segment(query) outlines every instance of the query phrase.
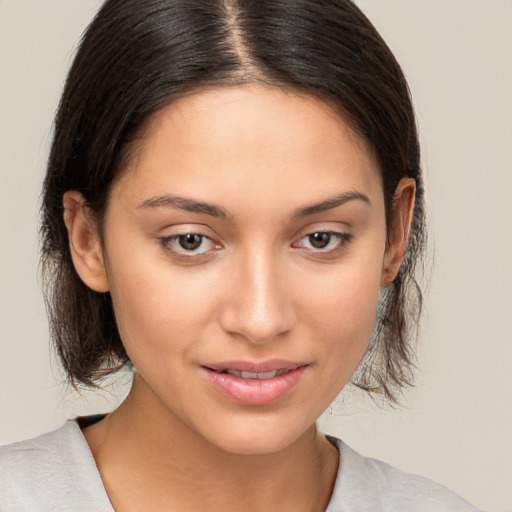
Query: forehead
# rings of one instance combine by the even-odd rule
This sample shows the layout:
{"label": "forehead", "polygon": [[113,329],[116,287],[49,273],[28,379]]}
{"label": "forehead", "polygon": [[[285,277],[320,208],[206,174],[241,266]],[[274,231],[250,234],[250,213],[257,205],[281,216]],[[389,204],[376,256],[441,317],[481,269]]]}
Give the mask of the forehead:
{"label": "forehead", "polygon": [[372,152],[364,140],[352,130],[335,109],[315,97],[294,92],[260,85],[245,85],[204,90],[182,97],[155,113],[146,125],[140,139],[140,148],[123,171],[117,185],[117,189],[140,196],[164,193],[206,194],[212,200],[240,197],[249,198],[259,194],[269,200],[282,198],[284,191],[291,197],[309,194],[304,200],[314,199],[311,195],[332,195],[333,189],[364,189],[365,193],[380,192],[380,174]]}

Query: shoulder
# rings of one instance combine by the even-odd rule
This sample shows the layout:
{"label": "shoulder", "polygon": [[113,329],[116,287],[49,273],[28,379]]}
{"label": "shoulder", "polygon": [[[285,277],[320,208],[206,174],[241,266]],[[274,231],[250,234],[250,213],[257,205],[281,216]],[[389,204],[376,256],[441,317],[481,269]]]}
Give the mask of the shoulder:
{"label": "shoulder", "polygon": [[347,512],[355,509],[361,512],[394,512],[398,510],[406,510],[410,512],[478,512],[480,511],[451,490],[427,478],[417,475],[406,473],[384,462],[362,456],[340,440],[333,438],[329,439],[338,447],[340,454],[340,464],[332,498],[327,512]]}
{"label": "shoulder", "polygon": [[[0,511],[5,512],[44,511],[48,510],[57,511],[71,510],[80,511],[91,510],[91,506],[104,501],[104,490],[92,456],[76,422],[70,420],[58,429],[31,439],[17,442],[0,447]],[[113,509],[103,507],[94,509],[109,512]]]}
{"label": "shoulder", "polygon": [[8,511],[10,505],[16,505],[21,510],[25,510],[21,502],[33,505],[32,500],[39,499],[46,494],[56,491],[52,488],[56,481],[60,487],[64,482],[54,477],[56,473],[66,474],[59,448],[59,443],[63,428],[34,438],[14,443],[0,447],[0,508],[6,507]]}

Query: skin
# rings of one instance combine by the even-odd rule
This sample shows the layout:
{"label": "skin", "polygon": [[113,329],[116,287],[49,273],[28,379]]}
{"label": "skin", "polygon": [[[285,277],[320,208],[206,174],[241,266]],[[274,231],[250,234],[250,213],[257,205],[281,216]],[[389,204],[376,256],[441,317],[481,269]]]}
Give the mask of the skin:
{"label": "skin", "polygon": [[[83,431],[116,511],[183,510],[267,511],[326,510],[338,467],[338,451],[317,432],[315,422],[344,387],[362,359],[372,330],[380,288],[392,282],[403,258],[413,207],[414,181],[403,178],[396,192],[396,210],[392,226],[386,228],[382,183],[378,167],[366,143],[329,107],[318,99],[264,86],[251,85],[207,90],[182,98],[154,115],[142,134],[142,147],[114,183],[104,221],[104,243],[78,192],[70,191],[64,196],[65,216],[75,268],[86,284],[98,292],[110,291],[121,337],[136,370],[132,389],[126,401],[111,415]],[[236,360],[259,362],[275,358],[297,361],[307,366],[295,388],[274,403],[258,406],[239,404],[216,392],[202,370],[203,364]],[[179,246],[185,234],[199,234],[201,243],[195,253]],[[216,206],[219,211],[187,211],[191,200]],[[325,249],[313,245],[313,233],[329,233]],[[325,202],[344,195],[347,201],[336,206]],[[176,203],[176,195],[188,200]],[[314,211],[307,207],[324,203]]]}

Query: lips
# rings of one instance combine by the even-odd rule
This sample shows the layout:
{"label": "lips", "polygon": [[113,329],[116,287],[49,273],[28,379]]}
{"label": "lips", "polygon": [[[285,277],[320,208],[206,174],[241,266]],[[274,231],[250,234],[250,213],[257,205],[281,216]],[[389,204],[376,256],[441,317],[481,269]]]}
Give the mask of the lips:
{"label": "lips", "polygon": [[204,365],[202,369],[214,389],[224,397],[239,404],[257,406],[267,405],[278,401],[291,392],[299,382],[308,365],[304,363],[300,363],[282,360],[273,360],[260,363],[256,363],[244,361],[233,361]]}
{"label": "lips", "polygon": [[269,379],[278,376],[282,375],[288,371],[287,369],[283,369],[266,372],[257,372],[241,371],[229,369],[224,372],[231,375],[245,379],[262,379],[260,380]]}

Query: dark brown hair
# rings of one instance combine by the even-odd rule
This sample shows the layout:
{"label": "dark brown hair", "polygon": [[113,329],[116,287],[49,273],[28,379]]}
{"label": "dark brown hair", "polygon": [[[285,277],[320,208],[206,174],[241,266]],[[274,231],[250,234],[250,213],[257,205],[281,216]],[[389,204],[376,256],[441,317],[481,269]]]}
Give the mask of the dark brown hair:
{"label": "dark brown hair", "polygon": [[408,87],[398,62],[373,26],[350,0],[150,0],[107,0],[84,34],[67,79],[55,123],[54,137],[43,192],[42,219],[42,266],[53,342],[72,385],[94,386],[105,376],[130,364],[118,332],[110,295],[94,292],[81,281],[73,267],[63,217],[62,195],[68,190],[78,190],[101,224],[113,180],[125,161],[136,136],[151,115],[181,95],[205,87],[260,82],[313,95],[338,106],[344,119],[367,141],[375,153],[383,178],[387,222],[393,216],[393,197],[399,181],[406,176],[415,179],[417,187],[414,217],[406,255],[396,280],[383,291],[373,333],[365,358],[352,380],[358,387],[394,398],[402,386],[412,383],[413,335],[421,307],[421,294],[415,280],[415,267],[424,245],[423,190],[420,173],[418,136]]}

